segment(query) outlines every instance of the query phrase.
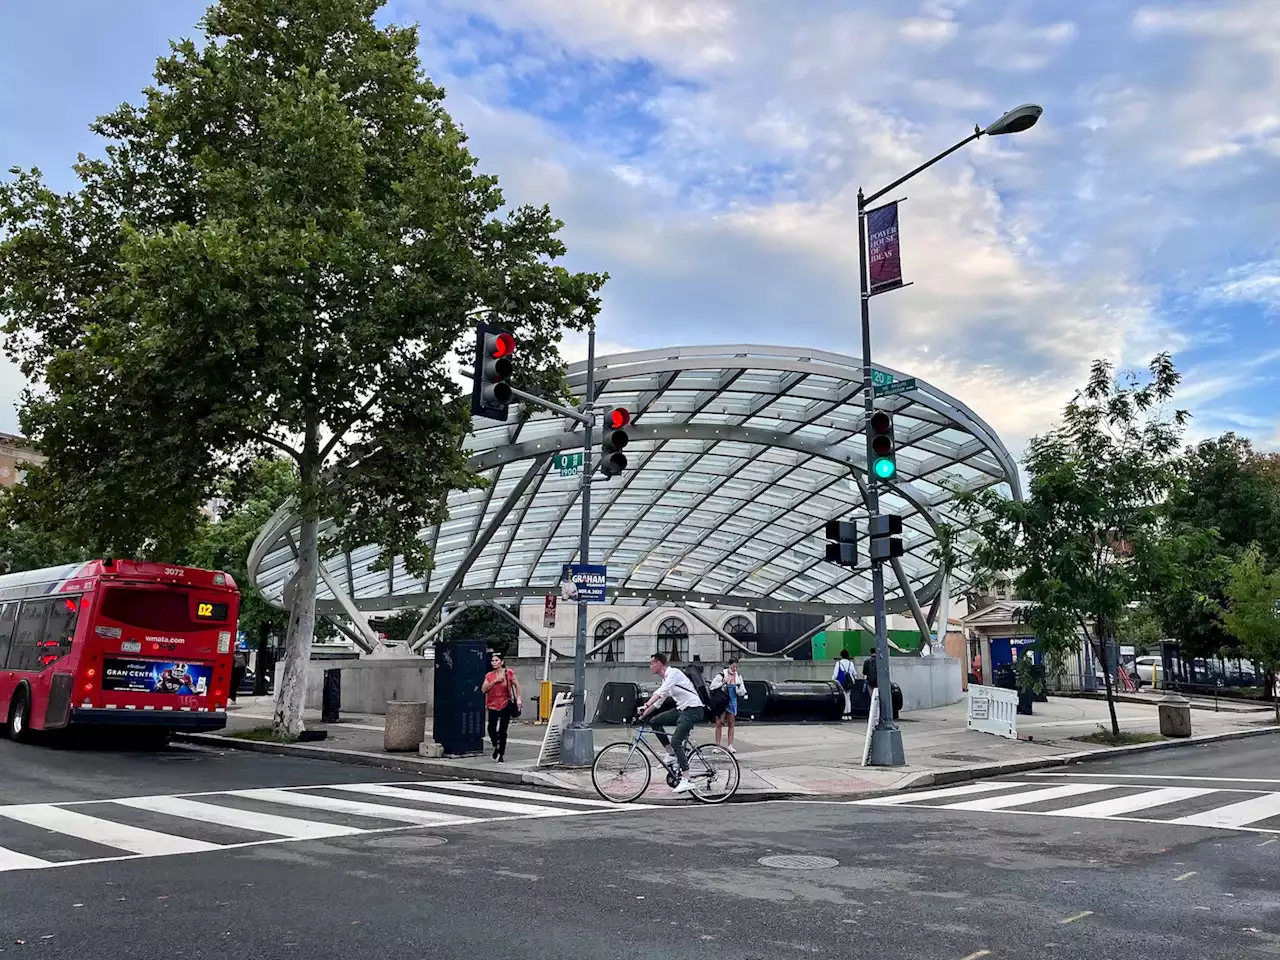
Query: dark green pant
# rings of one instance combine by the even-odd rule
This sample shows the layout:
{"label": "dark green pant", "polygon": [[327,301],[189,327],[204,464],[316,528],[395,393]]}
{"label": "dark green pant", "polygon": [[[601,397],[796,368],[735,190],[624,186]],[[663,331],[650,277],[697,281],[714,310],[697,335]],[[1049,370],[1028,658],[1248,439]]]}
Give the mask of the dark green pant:
{"label": "dark green pant", "polygon": [[[653,717],[648,724],[661,744],[672,749],[676,757],[679,766],[682,771],[687,771],[689,766],[685,748],[687,739],[693,727],[705,719],[705,710],[701,707],[667,710]],[[661,728],[674,724],[674,736],[669,738]]]}

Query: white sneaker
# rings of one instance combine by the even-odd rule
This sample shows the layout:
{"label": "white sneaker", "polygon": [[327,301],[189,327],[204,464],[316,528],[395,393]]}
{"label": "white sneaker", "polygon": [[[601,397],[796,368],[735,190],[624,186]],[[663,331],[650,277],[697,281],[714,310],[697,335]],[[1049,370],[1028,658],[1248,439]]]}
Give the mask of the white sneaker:
{"label": "white sneaker", "polygon": [[736,750],[731,744],[726,747],[728,753],[736,756]]}
{"label": "white sneaker", "polygon": [[695,789],[695,785],[686,778],[682,778],[680,782],[673,789],[673,793],[681,794],[689,792]]}

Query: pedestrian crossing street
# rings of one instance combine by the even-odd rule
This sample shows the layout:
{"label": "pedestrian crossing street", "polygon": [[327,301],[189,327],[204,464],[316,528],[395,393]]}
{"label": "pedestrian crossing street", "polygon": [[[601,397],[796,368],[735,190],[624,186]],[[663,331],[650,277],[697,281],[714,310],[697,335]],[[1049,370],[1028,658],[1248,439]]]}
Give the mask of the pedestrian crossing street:
{"label": "pedestrian crossing street", "polygon": [[550,795],[471,782],[421,781],[335,784],[323,786],[264,788],[105,800],[0,805],[0,873],[111,861],[207,852],[266,844],[516,820],[588,815],[652,809],[644,804],[617,805],[598,800]]}
{"label": "pedestrian crossing street", "polygon": [[[1163,824],[1179,827],[1205,827],[1280,835],[1280,792],[1270,789],[1222,786],[1220,780],[1207,780],[1214,785],[1186,785],[1195,777],[1141,778],[1184,781],[1178,785],[1169,785],[1088,778],[1030,781],[994,780],[854,801],[853,805],[935,810],[953,812],[1007,814]],[[1256,781],[1228,781],[1242,784]]]}

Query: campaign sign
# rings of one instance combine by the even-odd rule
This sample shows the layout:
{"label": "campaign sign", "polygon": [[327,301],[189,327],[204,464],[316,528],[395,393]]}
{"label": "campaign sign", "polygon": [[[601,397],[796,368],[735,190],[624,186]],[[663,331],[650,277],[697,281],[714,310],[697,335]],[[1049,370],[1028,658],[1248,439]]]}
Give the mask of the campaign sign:
{"label": "campaign sign", "polygon": [[607,569],[605,565],[589,565],[576,564],[562,566],[561,590],[564,598],[571,601],[604,602],[607,580]]}
{"label": "campaign sign", "polygon": [[108,691],[186,695],[206,695],[212,680],[212,665],[203,664],[110,658],[104,661],[102,689]]}

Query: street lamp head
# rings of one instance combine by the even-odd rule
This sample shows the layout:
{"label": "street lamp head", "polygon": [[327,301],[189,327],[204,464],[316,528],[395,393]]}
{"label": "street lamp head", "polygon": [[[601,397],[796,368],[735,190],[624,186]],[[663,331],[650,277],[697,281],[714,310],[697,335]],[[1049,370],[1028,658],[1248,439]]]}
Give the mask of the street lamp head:
{"label": "street lamp head", "polygon": [[1043,108],[1034,104],[1026,104],[1009,111],[982,131],[986,135],[991,136],[1018,133],[1026,130],[1035,125],[1043,112]]}

